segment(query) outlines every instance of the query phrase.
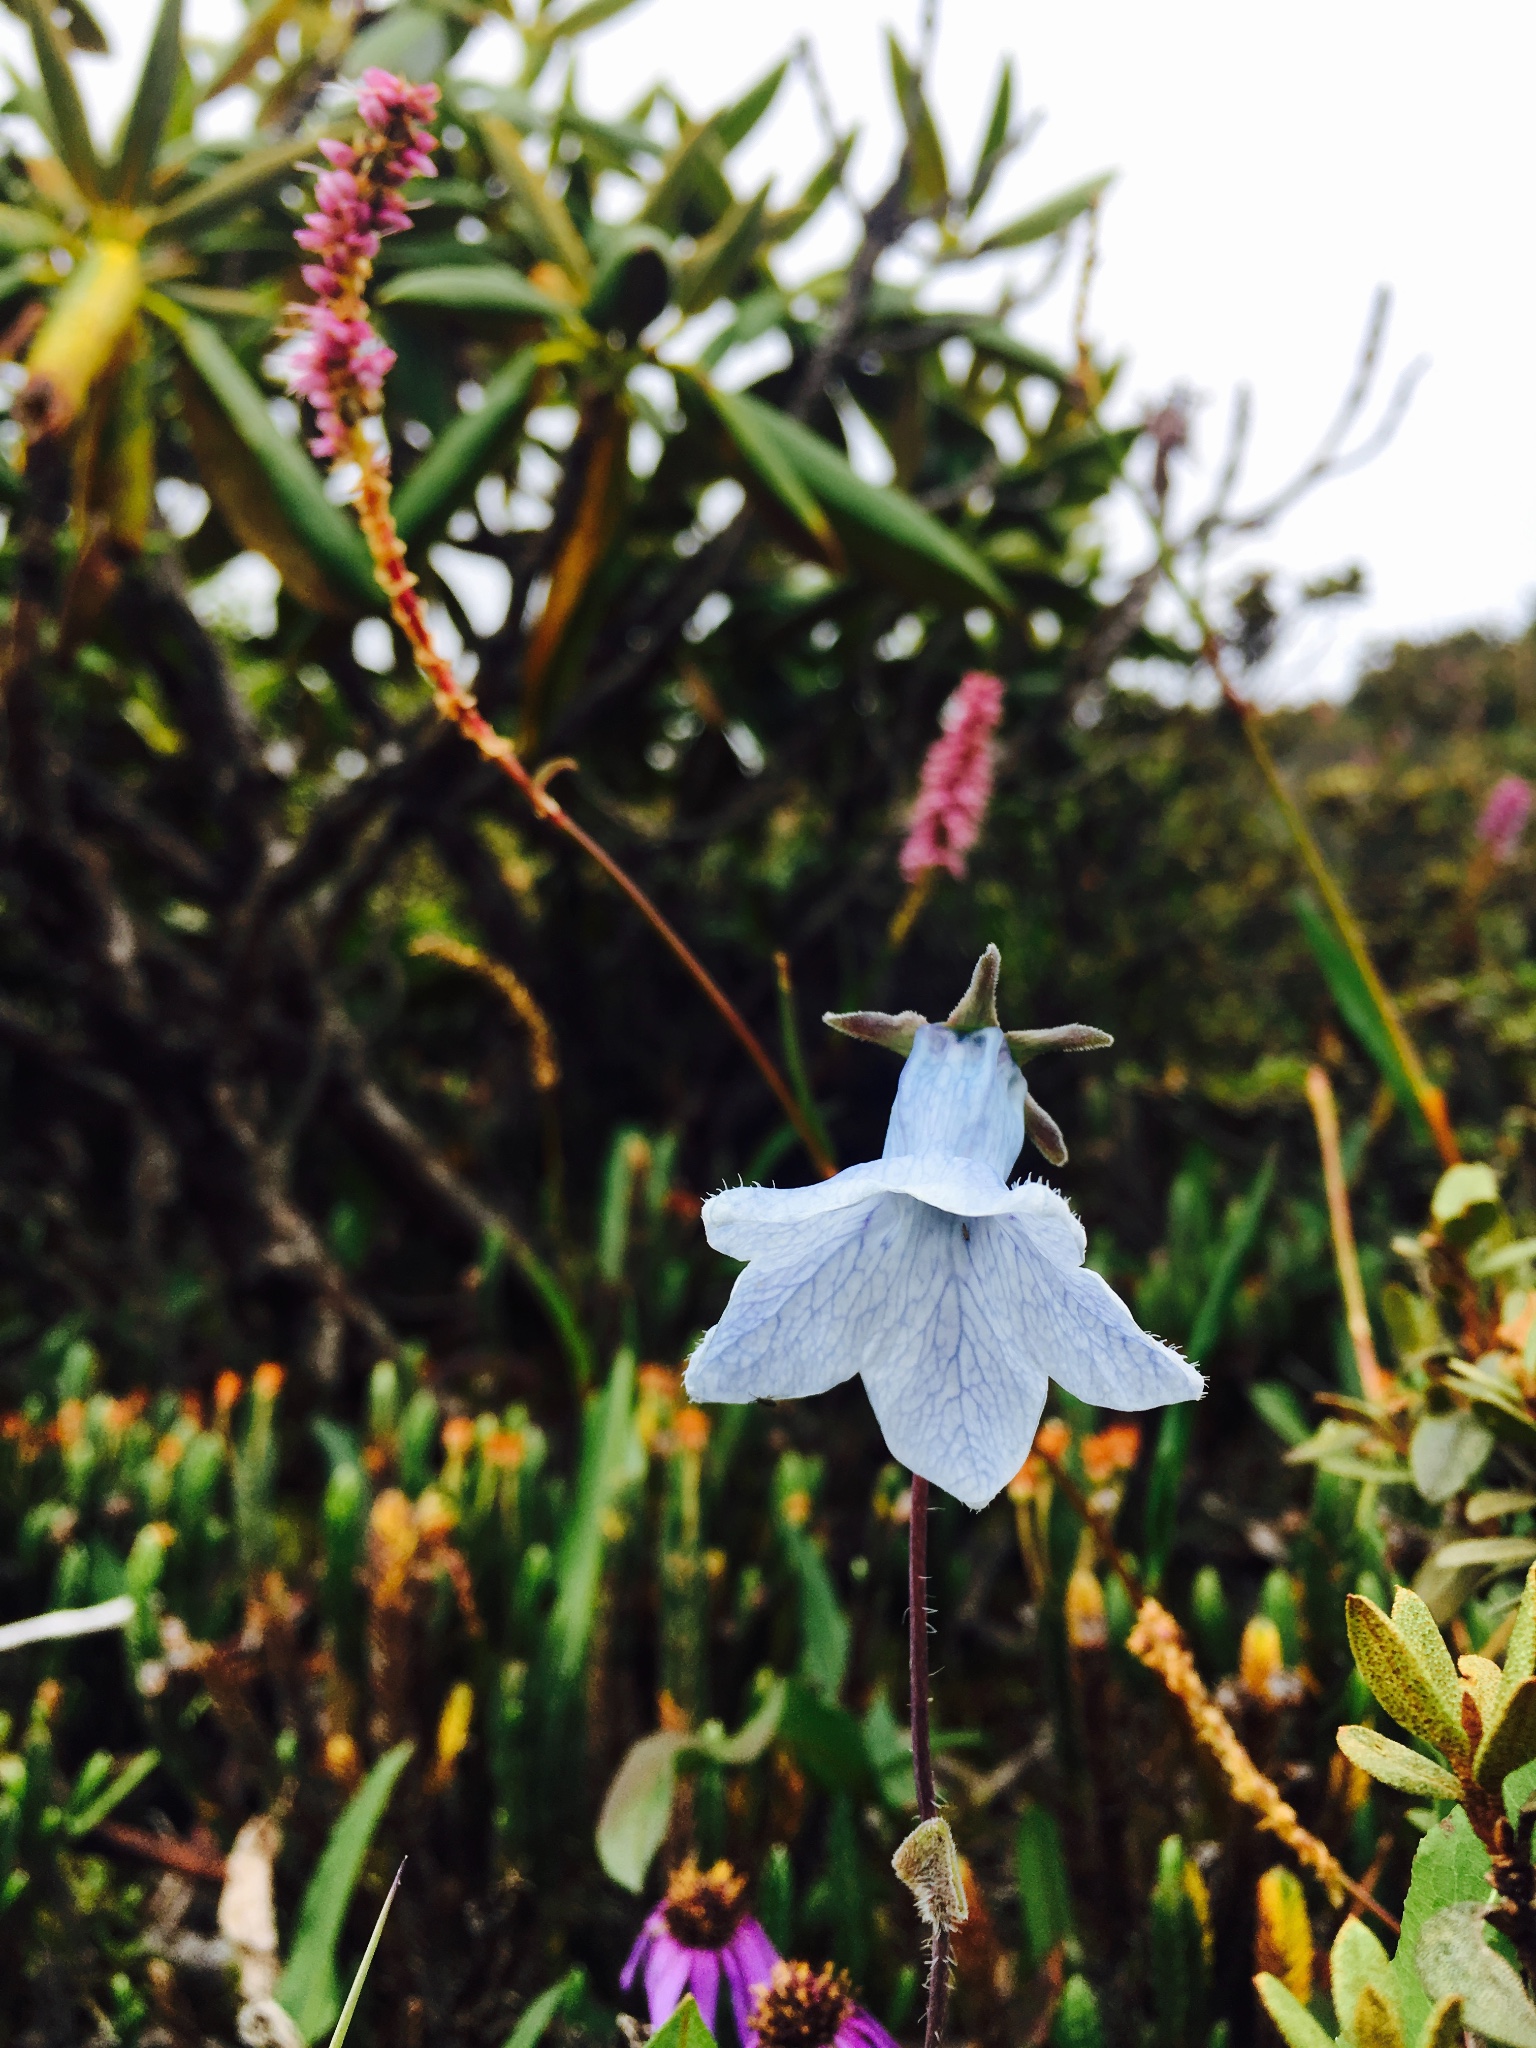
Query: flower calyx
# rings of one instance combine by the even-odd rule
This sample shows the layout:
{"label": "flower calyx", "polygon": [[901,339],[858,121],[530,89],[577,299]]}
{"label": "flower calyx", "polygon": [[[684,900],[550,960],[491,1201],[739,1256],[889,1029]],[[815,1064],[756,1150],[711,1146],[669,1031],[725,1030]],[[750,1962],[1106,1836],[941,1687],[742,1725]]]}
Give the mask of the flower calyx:
{"label": "flower calyx", "polygon": [[[1038,1054],[1052,1050],[1076,1052],[1103,1049],[1113,1045],[1113,1037],[1097,1028],[1075,1023],[1035,1029],[1002,1030],[995,999],[1001,970],[1000,950],[991,943],[978,960],[966,993],[944,1021],[946,1028],[959,1034],[999,1028],[1014,1060],[1021,1069]],[[863,1010],[846,1013],[825,1013],[822,1022],[840,1033],[908,1056],[918,1033],[930,1020],[912,1010],[893,1013]],[[1030,1093],[1024,1109],[1026,1134],[1049,1162],[1060,1167],[1067,1162],[1067,1149],[1061,1129]]]}

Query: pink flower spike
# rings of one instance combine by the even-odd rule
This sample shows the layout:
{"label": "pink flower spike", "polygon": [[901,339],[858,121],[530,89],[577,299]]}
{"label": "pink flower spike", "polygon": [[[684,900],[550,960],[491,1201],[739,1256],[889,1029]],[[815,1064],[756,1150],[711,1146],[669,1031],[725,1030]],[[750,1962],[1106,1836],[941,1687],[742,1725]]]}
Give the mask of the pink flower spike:
{"label": "pink flower spike", "polygon": [[1476,826],[1476,837],[1498,865],[1506,864],[1514,858],[1531,813],[1536,794],[1527,780],[1515,773],[1500,778],[1488,795]]}
{"label": "pink flower spike", "polygon": [[903,879],[913,884],[924,871],[941,867],[958,879],[964,876],[967,856],[979,837],[991,797],[995,767],[994,734],[1003,714],[1003,685],[998,676],[971,671],[947,700],[940,717],[941,733],[928,749],[899,864]]}
{"label": "pink flower spike", "polygon": [[349,144],[330,138],[321,138],[317,145],[320,153],[333,168],[351,171],[355,168],[357,160],[356,152]]}

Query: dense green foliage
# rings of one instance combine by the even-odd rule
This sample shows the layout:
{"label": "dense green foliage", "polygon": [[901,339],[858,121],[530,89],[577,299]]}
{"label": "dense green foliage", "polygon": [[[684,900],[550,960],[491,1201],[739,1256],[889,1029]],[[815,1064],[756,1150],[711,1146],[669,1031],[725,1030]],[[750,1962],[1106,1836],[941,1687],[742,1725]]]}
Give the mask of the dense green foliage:
{"label": "dense green foliage", "polygon": [[[437,721],[269,368],[316,127],[347,128],[320,88],[372,61],[445,80],[443,173],[378,268],[398,513],[437,623],[533,766],[574,754],[560,796],[651,893],[781,1061],[844,1163],[878,1151],[896,1067],[812,1022],[858,1004],[943,1012],[984,943],[1002,947],[1009,1020],[1107,1026],[1114,1051],[1030,1069],[1073,1149],[1060,1181],[1088,1222],[1092,1259],[1213,1381],[1199,1413],[1132,1439],[1064,1400],[1060,1486],[1039,1469],[978,1517],[948,1506],[934,1523],[937,1750],[972,1885],[953,2037],[1206,2048],[1256,2039],[1255,1969],[1303,2004],[1337,1918],[1204,1766],[1165,1690],[1126,1650],[1136,1560],[1184,1625],[1239,1734],[1309,1827],[1395,1911],[1415,1878],[1390,2014],[1410,2047],[1440,1997],[1410,1952],[1425,1927],[1438,1969],[1487,1980],[1471,2025],[1518,2042],[1520,1982],[1448,1912],[1486,1899],[1488,1801],[1456,1803],[1426,1756],[1376,1772],[1419,1806],[1345,1768],[1333,1731],[1373,1714],[1343,1607],[1414,1580],[1460,1652],[1503,1654],[1534,1522],[1531,850],[1484,859],[1474,822],[1501,774],[1536,774],[1536,641],[1399,649],[1348,704],[1264,721],[1485,1179],[1446,1183],[1426,1136],[1386,1083],[1233,713],[1165,709],[1123,687],[1141,658],[1191,659],[1100,598],[1095,513],[1145,451],[1101,417],[1108,371],[1034,348],[1014,310],[944,311],[955,264],[1074,232],[1098,183],[1000,220],[992,189],[1012,133],[1006,72],[989,131],[955,169],[901,51],[892,56],[909,146],[846,264],[792,288],[794,235],[843,193],[846,140],[794,204],[733,188],[731,155],[795,79],[777,74],[705,118],[658,86],[613,123],[584,114],[564,69],[563,34],[613,8],[539,9],[521,85],[495,92],[445,68],[481,9],[403,3],[355,25],[306,0],[260,9],[233,51],[182,55],[172,0],[121,153],[101,161],[70,101],[65,29],[28,0],[46,91],[17,90],[58,154],[0,162],[0,288],[18,356],[1,469],[5,764],[0,836],[0,1622],[131,1594],[126,1633],[0,1651],[0,2029],[27,2043],[228,2041],[265,1980],[307,2039],[324,2038],[399,1854],[411,1860],[350,2039],[396,2043],[611,2039],[619,1970],[660,1874],[690,1853],[733,1858],[784,1952],[837,1961],[899,2035],[921,2025],[917,1923],[888,1865],[914,1804],[905,1726],[906,1497],[856,1385],[808,1405],[701,1413],[682,1402],[676,1370],[730,1286],[698,1227],[699,1197],[730,1177],[806,1178],[809,1162],[740,1045],[634,910]],[[898,945],[898,849],[923,754],[960,673],[983,663],[1007,686],[997,795],[965,881],[941,878]],[[1333,1076],[1367,1295],[1393,1394],[1363,1384],[1344,1321],[1304,1077],[1314,1061]],[[227,1863],[261,1879],[276,1852],[277,1954],[214,1918]],[[249,143],[199,142],[198,98],[250,79],[262,94]],[[1346,1933],[1333,1978],[1357,1990],[1392,1965]]]}

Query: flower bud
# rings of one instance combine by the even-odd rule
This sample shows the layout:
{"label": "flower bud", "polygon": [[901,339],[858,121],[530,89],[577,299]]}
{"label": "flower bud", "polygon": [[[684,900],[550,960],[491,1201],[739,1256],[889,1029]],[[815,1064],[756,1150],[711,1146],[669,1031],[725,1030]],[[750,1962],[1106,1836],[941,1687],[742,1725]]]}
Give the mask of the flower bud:
{"label": "flower bud", "polygon": [[949,1824],[941,1815],[922,1822],[899,1845],[892,1858],[892,1870],[913,1895],[920,1916],[934,1931],[949,1931],[966,1921],[969,1911],[960,1860]]}

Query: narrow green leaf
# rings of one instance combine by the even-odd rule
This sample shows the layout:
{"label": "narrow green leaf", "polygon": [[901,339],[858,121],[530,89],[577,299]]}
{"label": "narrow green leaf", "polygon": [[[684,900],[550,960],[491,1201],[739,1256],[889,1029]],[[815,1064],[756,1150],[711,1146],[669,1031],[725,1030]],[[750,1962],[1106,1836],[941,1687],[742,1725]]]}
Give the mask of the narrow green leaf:
{"label": "narrow green leaf", "polygon": [[537,349],[530,347],[515,354],[486,384],[483,404],[475,411],[458,414],[400,486],[393,503],[398,530],[407,545],[435,539],[454,510],[465,501],[503,453],[519,418],[529,402],[540,364]]}
{"label": "narrow green leaf", "polygon": [[369,1848],[401,1774],[415,1750],[411,1742],[401,1742],[377,1762],[334,1824],[324,1851],[304,1893],[286,1967],[275,1994],[307,2042],[313,2042],[334,2025],[343,2007],[335,1957],[345,1919]]}
{"label": "narrow green leaf", "polygon": [[1338,1747],[1349,1760],[1380,1782],[1420,1798],[1460,1799],[1461,1787],[1454,1775],[1420,1754],[1366,1726],[1346,1725],[1338,1729],[1336,1738]]}
{"label": "narrow green leaf", "polygon": [[119,152],[111,180],[112,196],[122,204],[134,205],[146,194],[178,83],[182,61],[181,28],[182,0],[164,0],[147,50],[135,97],[125,120]]}
{"label": "narrow green leaf", "polygon": [[679,271],[674,295],[679,309],[686,314],[699,313],[732,290],[745,267],[754,259],[762,242],[767,201],[772,184],[766,184],[752,198],[733,203]]}
{"label": "narrow green leaf", "polygon": [[511,196],[540,245],[543,254],[554,261],[579,288],[587,289],[595,272],[592,257],[562,200],[529,164],[523,154],[521,137],[507,121],[489,112],[477,117],[481,137],[494,167],[508,185]]}
{"label": "narrow green leaf", "polygon": [[738,393],[735,401],[822,506],[848,553],[918,597],[929,596],[951,601],[972,602],[978,597],[1007,614],[1014,610],[1013,599],[980,556],[962,539],[895,487],[879,488],[858,478],[845,457],[810,429],[746,393]]}
{"label": "narrow green leaf", "polygon": [[719,389],[700,375],[694,379],[759,482],[793,515],[823,550],[836,549],[837,544],[829,520],[771,434],[764,433],[754,408],[740,396]]}
{"label": "narrow green leaf", "polygon": [[1306,2008],[1282,1982],[1267,1972],[1254,1977],[1255,1988],[1266,2011],[1289,2048],[1335,2048],[1329,2036]]}
{"label": "narrow green leaf", "polygon": [[1015,1843],[1015,1864],[1025,1943],[1025,1958],[1032,1973],[1040,1970],[1058,1944],[1076,1949],[1077,1941],[1070,1888],[1060,1831],[1054,1816],[1043,1806],[1030,1804],[1021,1813]]}
{"label": "narrow green leaf", "polygon": [[981,205],[1001,164],[1010,150],[1009,125],[1011,116],[1013,85],[1012,59],[1004,58],[987,126],[979,152],[976,167],[964,201],[964,211],[968,218]]}
{"label": "narrow green leaf", "polygon": [[101,198],[103,190],[101,167],[71,67],[68,51],[47,0],[14,0],[30,29],[39,74],[61,160],[86,198]]}
{"label": "narrow green leaf", "polygon": [[1059,232],[1095,204],[1114,180],[1115,172],[1107,172],[1065,190],[987,237],[973,253],[982,254],[1025,246]]}
{"label": "narrow green leaf", "polygon": [[789,68],[786,59],[771,70],[731,105],[719,111],[713,118],[712,123],[724,153],[729,153],[740,145],[758,124],[773,104]]}
{"label": "narrow green leaf", "polygon": [[209,226],[223,216],[239,209],[289,172],[302,159],[314,154],[314,138],[306,137],[246,153],[223,170],[188,185],[183,191],[155,208],[150,215],[149,239],[158,240],[173,234],[178,239]]}
{"label": "narrow green leaf", "polygon": [[510,265],[499,264],[434,266],[398,274],[377,293],[379,304],[423,306],[456,312],[502,314],[518,319],[570,320],[573,309],[531,284],[525,275]]}
{"label": "narrow green leaf", "polygon": [[1347,1630],[1355,1662],[1376,1699],[1400,1725],[1453,1759],[1465,1755],[1467,1744],[1459,1719],[1452,1716],[1403,1634],[1374,1603],[1353,1592],[1346,1599]]}
{"label": "narrow green leaf", "polygon": [[1464,1810],[1458,1807],[1447,1819],[1429,1830],[1415,1853],[1409,1889],[1402,1913],[1402,1928],[1394,1958],[1399,2010],[1408,2038],[1429,2019],[1432,2002],[1421,1983],[1415,1963],[1418,1942],[1426,1922],[1445,1907],[1458,1901],[1487,1902],[1489,1855],[1472,1830]]}
{"label": "narrow green leaf", "polygon": [[612,1880],[637,1895],[642,1891],[650,1864],[666,1836],[671,1817],[679,1755],[687,1747],[689,1738],[678,1731],[661,1731],[637,1740],[626,1754],[605,1795],[596,1830],[596,1851],[603,1869]]}
{"label": "narrow green leaf", "polygon": [[1488,1567],[1526,1565],[1536,1558],[1536,1538],[1517,1536],[1497,1536],[1459,1540],[1445,1546],[1434,1554],[1433,1562],[1446,1569],[1452,1570],[1472,1566]]}
{"label": "narrow green leaf", "polygon": [[368,68],[378,67],[412,79],[430,79],[442,68],[449,55],[448,27],[442,15],[428,6],[397,5],[386,14],[376,18],[348,44],[341,68],[347,79],[359,79]]}
{"label": "narrow green leaf", "polygon": [[980,355],[990,357],[1024,373],[1039,376],[1062,388],[1071,380],[1073,373],[1068,367],[1031,344],[1015,336],[998,319],[972,318],[954,322],[954,331],[970,341]]}
{"label": "narrow green leaf", "polygon": [[943,207],[948,201],[948,173],[941,141],[918,74],[894,33],[887,29],[887,53],[894,92],[907,139],[909,173],[907,190],[909,203],[919,213]]}
{"label": "narrow green leaf", "polygon": [[405,1865],[402,1861],[379,1912],[363,1957],[353,1979],[328,2048],[342,2048],[381,1938],[391,1908],[401,1883]]}
{"label": "narrow green leaf", "polygon": [[159,1752],[149,1749],[128,1762],[106,1788],[85,1807],[66,1816],[65,1831],[72,1839],[84,1836],[96,1827],[150,1775],[159,1763]]}
{"label": "narrow green leaf", "polygon": [[1536,1672],[1536,1563],[1527,1572],[1504,1660],[1502,1692],[1504,1697]]}
{"label": "narrow green leaf", "polygon": [[1536,1758],[1536,1676],[1519,1683],[1503,1700],[1496,1716],[1480,1744],[1474,1766],[1477,1783],[1496,1791],[1510,1773]]}
{"label": "narrow green leaf", "polygon": [[35,210],[0,204],[0,249],[8,252],[47,249],[58,244],[64,231],[59,221]]}
{"label": "narrow green leaf", "polygon": [[1486,1924],[1479,1906],[1459,1902],[1434,1915],[1424,1927],[1417,1944],[1416,1963],[1422,1982],[1432,1999],[1461,1996],[1466,2027],[1507,2048],[1536,2048],[1536,2011],[1515,1970],[1486,1940]]}
{"label": "narrow green leaf", "polygon": [[580,1993],[586,1982],[585,1971],[578,1967],[529,2002],[502,2048],[536,2048],[553,2021]]}
{"label": "narrow green leaf", "polygon": [[720,119],[718,115],[705,122],[685,125],[647,196],[641,219],[654,225],[674,231],[686,205],[700,188],[718,188],[721,212],[730,202],[731,194],[719,167],[725,151],[720,134]]}
{"label": "narrow green leaf", "polygon": [[766,240],[775,244],[789,240],[808,223],[837,188],[857,137],[854,130],[835,143],[829,155],[811,176],[799,195],[784,207],[770,213],[765,224]]}
{"label": "narrow green leaf", "polygon": [[1417,1134],[1429,1141],[1428,1127],[1410,1079],[1364,977],[1331,923],[1325,919],[1308,893],[1298,890],[1291,899],[1297,919],[1344,1021],[1374,1063]]}
{"label": "narrow green leaf", "polygon": [[547,1625],[546,1640],[551,1672],[559,1695],[565,1697],[580,1678],[595,1612],[607,1542],[605,1524],[613,1500],[634,1469],[633,1403],[635,1380],[635,1356],[626,1347],[617,1354],[607,1386],[588,1411],[575,1503],[560,1548],[557,1567],[559,1591]]}
{"label": "narrow green leaf", "polygon": [[385,602],[374,578],[367,547],[354,523],[326,498],[321,476],[303,449],[284,437],[271,420],[265,398],[215,328],[161,296],[152,294],[146,303],[174,336],[187,363],[254,461],[288,525],[312,555],[328,584],[343,598],[364,611],[382,610]]}
{"label": "narrow green leaf", "polygon": [[787,1682],[781,1678],[773,1680],[759,1706],[733,1737],[720,1735],[698,1740],[695,1745],[712,1762],[727,1767],[738,1767],[756,1760],[765,1750],[776,1734],[783,1716],[788,1694]]}
{"label": "narrow green leaf", "polygon": [[611,19],[636,4],[636,0],[585,0],[558,19],[547,18],[523,29],[524,41],[536,48],[550,49],[557,41],[572,38]]}
{"label": "narrow green leaf", "polygon": [[1456,1666],[1433,1615],[1423,1600],[1408,1587],[1399,1586],[1394,1594],[1390,1620],[1406,1640],[1425,1676],[1433,1686],[1446,1713],[1459,1721],[1461,1688]]}

